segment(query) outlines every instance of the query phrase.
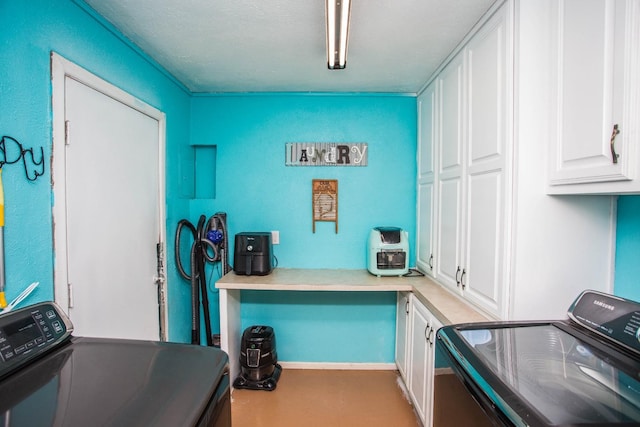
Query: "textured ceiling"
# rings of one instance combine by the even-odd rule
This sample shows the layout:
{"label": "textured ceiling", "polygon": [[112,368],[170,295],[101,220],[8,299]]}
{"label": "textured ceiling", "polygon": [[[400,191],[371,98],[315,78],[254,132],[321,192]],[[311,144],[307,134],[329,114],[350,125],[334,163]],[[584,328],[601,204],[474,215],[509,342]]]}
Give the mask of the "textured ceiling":
{"label": "textured ceiling", "polygon": [[353,0],[347,66],[344,70],[327,70],[325,47],[325,0],[83,0],[193,92],[373,92],[416,93],[451,51],[489,8],[495,0]]}

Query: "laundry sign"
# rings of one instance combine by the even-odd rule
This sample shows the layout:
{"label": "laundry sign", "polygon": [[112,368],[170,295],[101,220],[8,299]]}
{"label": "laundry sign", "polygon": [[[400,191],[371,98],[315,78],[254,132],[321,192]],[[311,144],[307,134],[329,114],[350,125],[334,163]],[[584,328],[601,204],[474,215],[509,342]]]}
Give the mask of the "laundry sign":
{"label": "laundry sign", "polygon": [[367,143],[286,143],[286,155],[285,162],[286,166],[367,166]]}

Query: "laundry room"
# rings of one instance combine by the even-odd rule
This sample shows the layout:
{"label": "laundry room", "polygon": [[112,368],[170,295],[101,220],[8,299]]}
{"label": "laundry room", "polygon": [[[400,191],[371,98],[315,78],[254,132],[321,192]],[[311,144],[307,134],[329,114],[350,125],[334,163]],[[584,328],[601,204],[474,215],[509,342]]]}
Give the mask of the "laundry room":
{"label": "laundry room", "polygon": [[[0,103],[0,305],[18,308],[55,301],[55,314],[74,325],[60,337],[97,337],[219,348],[226,354],[234,425],[258,425],[255,416],[283,418],[274,408],[287,403],[290,420],[268,425],[297,425],[304,416],[330,425],[385,424],[389,412],[398,425],[445,425],[443,373],[455,373],[436,352],[440,327],[471,322],[563,319],[585,289],[634,301],[640,300],[638,253],[640,249],[640,119],[640,6],[636,0],[596,0],[584,14],[577,0],[386,1],[246,2],[181,2],[174,0],[38,0],[0,2]],[[253,380],[255,390],[233,381],[252,374],[243,364],[243,332],[273,332],[274,370]],[[330,55],[329,8],[348,5],[348,56]],[[267,266],[239,257],[240,241],[246,250],[268,246]],[[241,240],[246,236],[264,236],[262,244]],[[12,377],[0,370],[0,387]],[[595,60],[604,74],[591,72]]]}

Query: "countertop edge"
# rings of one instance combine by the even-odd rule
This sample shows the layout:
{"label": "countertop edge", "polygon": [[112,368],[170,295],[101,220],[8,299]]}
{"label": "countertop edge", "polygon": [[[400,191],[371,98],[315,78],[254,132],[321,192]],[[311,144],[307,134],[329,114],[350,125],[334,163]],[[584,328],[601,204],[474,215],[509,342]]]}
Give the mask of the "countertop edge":
{"label": "countertop edge", "polygon": [[269,275],[259,276],[251,276],[239,275],[231,272],[221,278],[216,282],[215,287],[219,289],[234,290],[318,291],[351,292],[380,292],[389,291],[412,292],[420,302],[436,316],[443,325],[488,321],[493,320],[484,313],[427,276],[412,276],[408,277],[398,276],[377,277],[364,270],[332,269],[298,269],[276,268]]}

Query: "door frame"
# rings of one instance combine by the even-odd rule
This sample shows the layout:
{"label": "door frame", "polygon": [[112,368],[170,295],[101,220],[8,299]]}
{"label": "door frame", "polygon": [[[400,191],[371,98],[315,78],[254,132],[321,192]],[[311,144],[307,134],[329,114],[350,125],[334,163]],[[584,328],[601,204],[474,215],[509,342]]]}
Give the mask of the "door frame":
{"label": "door frame", "polygon": [[[166,210],[165,206],[166,114],[153,107],[52,51],[51,56],[52,104],[52,153],[51,166],[53,201],[52,205],[54,266],[54,298],[67,314],[69,310],[68,267],[66,185],[66,165],[65,146],[66,142],[65,79],[69,77],[133,109],[158,121],[158,167],[158,205],[159,221],[158,240],[161,250],[159,255],[162,268],[166,268]],[[159,339],[165,342],[168,338],[167,292],[168,286],[164,269],[158,277]]]}

